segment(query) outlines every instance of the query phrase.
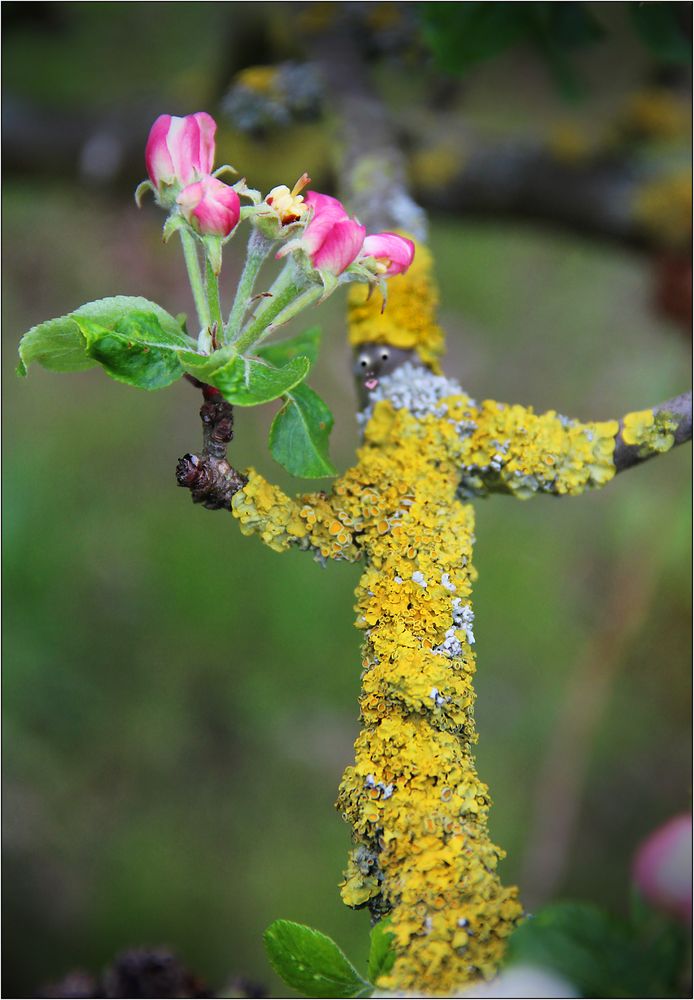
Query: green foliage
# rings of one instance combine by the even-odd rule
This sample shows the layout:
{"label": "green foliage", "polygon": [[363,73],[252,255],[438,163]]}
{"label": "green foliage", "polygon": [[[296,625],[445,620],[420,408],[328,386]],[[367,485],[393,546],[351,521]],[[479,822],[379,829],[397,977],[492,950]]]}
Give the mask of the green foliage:
{"label": "green foliage", "polygon": [[681,970],[683,954],[681,933],[678,928],[652,913],[646,918],[642,913],[638,920],[623,921],[590,904],[565,902],[549,906],[536,915],[527,919],[511,936],[507,956],[507,964],[530,964],[554,970],[579,989],[583,996],[611,998],[628,997],[677,997],[677,977]]}
{"label": "green foliage", "polygon": [[224,364],[216,369],[207,380],[212,385],[218,388],[226,400],[233,404],[243,406],[253,406],[269,402],[286,394],[304,380],[310,368],[310,361],[302,356],[296,357],[283,367],[278,369],[261,360],[234,355]]}
{"label": "green foliage", "polygon": [[285,396],[285,403],[273,422],[270,433],[270,447],[274,458],[293,475],[308,478],[336,475],[336,471],[328,456],[328,438],[333,425],[333,415],[319,396],[302,384],[318,356],[320,330],[316,327],[281,342],[258,349],[257,356],[246,357],[227,346],[206,357],[197,352],[197,344],[185,332],[185,316],[174,317],[149,300],[137,297],[117,296],[90,303],[65,316],[42,323],[26,333],[20,343],[18,373],[25,377],[29,364],[36,363],[58,372],[79,371],[99,364],[111,378],[142,389],[155,390],[169,386],[187,372],[206,383],[217,387],[228,402],[241,406],[256,406]]}
{"label": "green foliage", "polygon": [[332,414],[324,402],[314,391],[304,384],[295,387],[286,397],[285,403],[274,419],[270,429],[269,440],[270,451],[277,462],[293,475],[303,478],[314,478],[336,475],[337,471],[331,463],[328,453],[329,436],[334,422]]}
{"label": "green foliage", "polygon": [[24,376],[30,364],[37,363],[50,370],[61,372],[85,370],[101,360],[90,353],[80,322],[85,319],[111,332],[117,327],[124,335],[140,343],[168,350],[184,349],[195,350],[196,344],[185,333],[177,320],[156,304],[142,297],[114,296],[85,304],[68,315],[47,321],[32,328],[22,337],[19,347],[20,360],[19,373]]}
{"label": "green foliage", "polygon": [[691,62],[691,42],[682,25],[682,17],[686,16],[688,5],[668,2],[631,2],[628,6],[633,27],[641,40],[650,50],[652,54],[659,62],[667,64],[685,64]]}
{"label": "green foliage", "polygon": [[544,2],[474,2],[459,4],[434,2],[420,5],[425,37],[440,67],[452,73],[465,74],[476,64],[496,56],[517,43],[527,43],[534,47],[545,61],[551,74],[566,97],[576,96],[580,87],[566,56],[569,50],[595,42],[603,36],[603,29],[585,4],[573,2],[560,3]]}
{"label": "green foliage", "polygon": [[86,317],[74,317],[83,338],[88,355],[101,365],[109,376],[117,380],[136,387],[151,390],[161,389],[176,381],[183,373],[174,348],[157,342],[163,332],[154,313],[135,313],[127,315],[117,322],[112,330]]}
{"label": "green foliage", "polygon": [[368,975],[371,982],[377,985],[379,977],[390,973],[395,961],[395,954],[391,947],[394,935],[390,928],[390,921],[386,918],[375,925],[372,929],[370,935],[370,948],[368,966]]}
{"label": "green foliage", "polygon": [[309,927],[286,920],[276,920],[265,930],[264,941],[272,967],[287,984],[303,996],[325,998],[369,997],[372,992],[372,985],[363,979],[332,939]]}
{"label": "green foliage", "polygon": [[257,349],[256,354],[267,361],[276,366],[281,366],[299,356],[307,358],[312,368],[318,357],[321,335],[321,328],[316,326],[291,338],[272,344]]}

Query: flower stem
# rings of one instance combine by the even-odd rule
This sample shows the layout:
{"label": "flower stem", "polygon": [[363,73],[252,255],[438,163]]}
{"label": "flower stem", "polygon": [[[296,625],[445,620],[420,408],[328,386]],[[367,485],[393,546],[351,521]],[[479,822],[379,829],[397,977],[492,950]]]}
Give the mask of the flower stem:
{"label": "flower stem", "polygon": [[242,353],[254,344],[272,321],[304,291],[304,285],[292,280],[281,288],[276,289],[272,298],[259,313],[253,318],[233,344],[238,352]]}
{"label": "flower stem", "polygon": [[246,260],[229,317],[224,332],[223,338],[226,343],[239,335],[245,314],[249,306],[256,279],[261,267],[271,248],[272,242],[264,237],[258,230],[254,228],[249,239]]}
{"label": "flower stem", "polygon": [[209,306],[211,322],[216,323],[217,329],[217,336],[221,338],[222,328],[222,319],[219,292],[219,284],[218,275],[215,273],[209,258],[206,258],[206,277],[207,301]]}
{"label": "flower stem", "polygon": [[260,343],[274,332],[278,328],[288,322],[297,314],[320,299],[323,294],[323,288],[318,285],[312,285],[300,293],[296,298],[287,305],[275,316],[275,320],[268,325],[257,338],[256,343]]}
{"label": "flower stem", "polygon": [[199,258],[193,235],[182,227],[179,231],[181,239],[188,276],[192,291],[198,318],[201,329],[206,330],[210,325],[210,312],[201,274]]}

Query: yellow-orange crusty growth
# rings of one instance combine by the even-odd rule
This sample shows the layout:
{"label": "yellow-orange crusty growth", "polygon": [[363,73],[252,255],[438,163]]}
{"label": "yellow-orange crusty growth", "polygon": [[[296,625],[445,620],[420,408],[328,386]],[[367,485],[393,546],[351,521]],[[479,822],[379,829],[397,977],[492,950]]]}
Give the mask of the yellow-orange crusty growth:
{"label": "yellow-orange crusty growth", "polygon": [[[331,495],[310,494],[294,501],[251,469],[248,485],[233,498],[233,511],[244,533],[256,532],[278,552],[297,544],[320,557],[365,561],[356,595],[357,627],[363,632],[361,721],[354,764],[345,770],[337,805],[352,828],[354,844],[341,888],[344,901],[353,908],[367,905],[375,915],[390,914],[396,958],[393,970],[378,983],[383,988],[445,995],[496,972],[507,937],[523,914],[515,888],[502,886],[496,867],[504,853],[490,841],[486,824],[491,797],[474,770],[474,615],[471,606],[474,510],[465,497],[499,489],[521,497],[543,492],[575,494],[608,481],[615,472],[612,459],[618,423],[579,424],[552,413],[539,416],[527,408],[486,402],[478,407],[458,386],[421,366],[407,364],[383,379],[365,416],[364,440],[356,465],[335,481]],[[402,277],[390,328],[375,318],[380,337],[393,346],[439,345],[440,331],[431,337],[412,329],[405,304],[412,286],[420,322],[434,322],[428,259],[419,247],[420,272]],[[367,341],[369,307],[352,307],[353,342]],[[633,430],[643,440],[642,420]]]}
{"label": "yellow-orange crusty growth", "polygon": [[388,306],[382,311],[382,300],[380,294],[369,294],[368,285],[352,284],[349,289],[349,340],[353,347],[369,342],[383,343],[406,350],[415,349],[424,363],[438,374],[440,370],[439,359],[445,348],[443,332],[436,322],[438,298],[436,287],[432,280],[432,260],[428,249],[421,244],[417,244],[414,261],[406,274],[394,276],[388,280]]}

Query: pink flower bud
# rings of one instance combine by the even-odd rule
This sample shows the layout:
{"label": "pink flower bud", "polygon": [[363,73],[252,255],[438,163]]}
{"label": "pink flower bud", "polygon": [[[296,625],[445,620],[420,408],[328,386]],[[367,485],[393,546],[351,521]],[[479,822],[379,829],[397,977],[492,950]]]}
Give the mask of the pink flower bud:
{"label": "pink flower bud", "polygon": [[151,129],[146,146],[145,157],[148,176],[158,192],[163,185],[176,185],[184,187],[211,173],[214,160],[216,123],[207,112],[201,112],[183,117],[163,115],[158,117]]}
{"label": "pink flower bud", "polygon": [[406,272],[412,263],[415,252],[415,245],[411,240],[393,233],[385,232],[380,234],[369,235],[364,239],[361,257],[369,256],[375,258],[379,265],[380,272],[388,276],[399,274]]}
{"label": "pink flower bud", "polygon": [[635,857],[633,867],[633,878],[636,886],[651,905],[670,914],[685,923],[690,923],[692,919],[692,816],[685,814],[676,817],[661,826],[640,845]]}
{"label": "pink flower bud", "polygon": [[314,268],[337,275],[341,274],[358,256],[364,241],[366,230],[357,220],[349,217],[344,207],[339,200],[316,192],[309,192],[304,200],[313,210],[313,215],[303,234],[302,245]]}
{"label": "pink flower bud", "polygon": [[240,216],[240,200],[235,190],[212,176],[205,176],[200,180],[187,186],[181,191],[176,200],[185,219],[201,234],[224,237],[230,234],[238,223]]}

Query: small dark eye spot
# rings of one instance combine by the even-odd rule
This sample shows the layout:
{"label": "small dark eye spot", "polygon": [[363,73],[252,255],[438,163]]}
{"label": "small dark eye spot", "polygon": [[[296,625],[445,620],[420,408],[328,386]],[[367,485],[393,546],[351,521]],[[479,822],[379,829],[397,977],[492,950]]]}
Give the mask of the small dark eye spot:
{"label": "small dark eye spot", "polygon": [[381,356],[382,361],[386,361],[389,359],[389,355],[388,352],[383,352]]}
{"label": "small dark eye spot", "polygon": [[364,358],[363,357],[360,361],[360,364],[364,369],[367,365],[367,360]]}

